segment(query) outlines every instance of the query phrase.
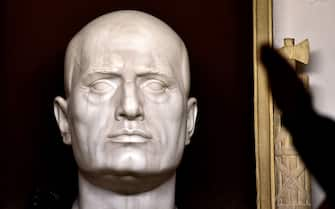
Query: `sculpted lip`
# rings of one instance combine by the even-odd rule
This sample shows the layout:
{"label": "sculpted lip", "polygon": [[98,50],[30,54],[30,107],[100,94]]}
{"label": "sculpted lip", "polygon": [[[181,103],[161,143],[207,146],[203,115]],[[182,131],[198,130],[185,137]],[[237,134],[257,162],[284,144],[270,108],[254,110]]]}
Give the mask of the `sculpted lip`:
{"label": "sculpted lip", "polygon": [[152,136],[144,131],[139,129],[132,129],[130,130],[126,129],[124,130],[118,131],[114,133],[109,134],[108,137],[109,141],[116,143],[145,143],[152,139]]}

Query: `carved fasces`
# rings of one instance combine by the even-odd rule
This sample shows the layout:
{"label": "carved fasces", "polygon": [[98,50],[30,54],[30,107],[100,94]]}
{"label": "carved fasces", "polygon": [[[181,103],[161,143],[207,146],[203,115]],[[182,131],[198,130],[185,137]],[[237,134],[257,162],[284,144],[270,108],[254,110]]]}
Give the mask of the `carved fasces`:
{"label": "carved fasces", "polygon": [[[276,202],[276,209],[311,209],[311,190],[310,177],[308,172],[293,146],[291,137],[285,128],[281,125],[281,115],[279,110],[274,106],[274,148],[275,158]],[[309,45],[307,39],[296,45],[294,45],[294,39],[286,38],[284,41],[284,47],[280,48],[279,50],[282,55],[287,58],[291,65],[296,69],[296,61],[306,64],[308,63]],[[308,85],[308,78],[306,74],[302,73],[298,76]]]}

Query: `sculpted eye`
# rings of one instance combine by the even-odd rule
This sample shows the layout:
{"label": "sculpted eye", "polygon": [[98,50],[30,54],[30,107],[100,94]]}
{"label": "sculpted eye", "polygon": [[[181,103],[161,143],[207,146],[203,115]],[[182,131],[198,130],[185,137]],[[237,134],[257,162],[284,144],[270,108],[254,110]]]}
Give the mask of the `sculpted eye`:
{"label": "sculpted eye", "polygon": [[91,84],[90,85],[90,89],[96,92],[106,92],[111,90],[115,88],[114,87],[113,83],[107,80],[98,80],[96,81]]}
{"label": "sculpted eye", "polygon": [[146,81],[143,85],[143,87],[144,89],[154,93],[162,93],[166,90],[167,86],[164,82],[157,80],[150,80]]}

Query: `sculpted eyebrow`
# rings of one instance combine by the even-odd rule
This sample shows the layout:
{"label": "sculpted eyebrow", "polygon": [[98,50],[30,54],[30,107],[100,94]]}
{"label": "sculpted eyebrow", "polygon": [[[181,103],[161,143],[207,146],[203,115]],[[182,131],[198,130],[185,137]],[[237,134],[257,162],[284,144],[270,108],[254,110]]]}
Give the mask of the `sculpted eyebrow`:
{"label": "sculpted eyebrow", "polygon": [[158,72],[144,72],[146,73],[142,73],[138,74],[138,77],[141,77],[146,78],[144,77],[153,78],[157,77],[164,78],[170,80],[172,80],[172,77],[168,75]]}
{"label": "sculpted eyebrow", "polygon": [[98,73],[111,74],[109,73],[117,74],[117,71],[115,70],[111,70],[116,68],[118,68],[113,66],[103,67],[95,67],[93,66],[89,68],[88,73],[89,74],[94,73]]}
{"label": "sculpted eyebrow", "polygon": [[105,71],[95,70],[97,71],[93,71],[89,72],[83,76],[82,81],[84,84],[88,84],[98,79],[103,78],[122,77],[120,75],[120,74],[114,72],[103,70]]}

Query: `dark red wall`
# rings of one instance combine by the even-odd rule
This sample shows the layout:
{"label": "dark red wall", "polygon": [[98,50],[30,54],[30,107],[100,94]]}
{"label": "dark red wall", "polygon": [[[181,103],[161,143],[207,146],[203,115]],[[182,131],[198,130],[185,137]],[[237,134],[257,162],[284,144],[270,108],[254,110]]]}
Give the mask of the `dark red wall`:
{"label": "dark red wall", "polygon": [[118,9],[138,9],[149,13],[167,22],[184,39],[190,54],[192,77],[192,95],[198,98],[200,108],[197,129],[191,144],[187,148],[182,165],[178,171],[177,184],[177,200],[179,208],[233,209],[256,208],[254,144],[253,138],[252,75],[252,1],[230,0],[100,0],[93,1],[75,0],[70,1],[62,0],[53,1],[41,0],[22,1],[18,0],[5,0],[1,9],[1,28],[6,29],[1,35],[1,61],[2,112],[2,138],[0,190],[1,194],[0,208],[25,208],[31,195],[37,188],[42,191],[53,191],[66,201],[71,201],[76,190],[75,169],[69,148],[62,144],[53,115],[52,101],[55,96],[63,93],[62,81],[63,59],[65,48],[71,37],[84,25],[99,15]]}

